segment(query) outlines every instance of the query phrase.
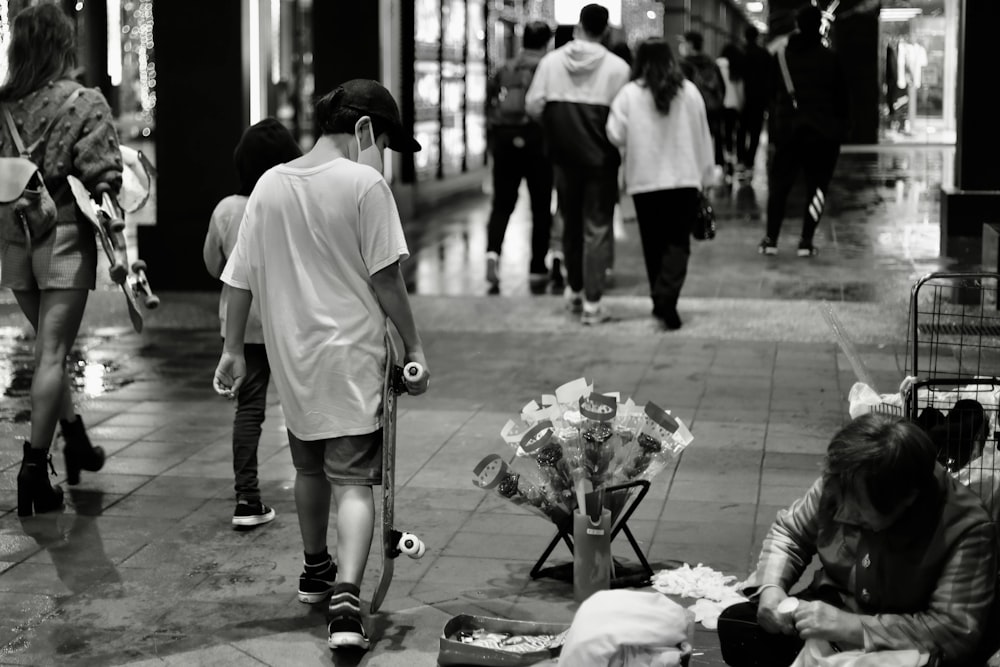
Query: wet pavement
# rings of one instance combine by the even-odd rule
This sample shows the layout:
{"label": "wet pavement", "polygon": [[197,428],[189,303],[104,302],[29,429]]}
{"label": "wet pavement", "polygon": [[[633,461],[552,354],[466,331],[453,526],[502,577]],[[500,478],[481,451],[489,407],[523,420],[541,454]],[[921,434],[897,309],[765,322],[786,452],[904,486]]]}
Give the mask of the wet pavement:
{"label": "wet pavement", "polygon": [[[893,391],[903,374],[907,293],[915,277],[949,263],[937,257],[939,185],[948,175],[952,150],[923,147],[843,156],[813,261],[794,257],[798,220],[789,218],[778,258],[757,256],[766,191],[760,182],[716,196],[719,237],[695,247],[680,310],[685,327],[665,334],[650,320],[636,229],[625,206],[617,227],[615,275],[607,302],[617,321],[585,329],[564,312],[559,296],[530,296],[527,287],[528,208],[521,201],[507,235],[500,296],[486,296],[484,253],[488,201],[472,198],[411,225],[413,301],[434,379],[430,394],[400,400],[397,523],[419,534],[429,548],[422,560],[400,559],[383,611],[368,619],[374,646],[365,656],[331,655],[325,643],[322,611],[295,600],[302,555],[292,493],[293,474],[280,407],[272,390],[259,452],[262,496],[279,514],[271,524],[246,532],[232,531],[231,404],[215,396],[209,385],[219,350],[215,293],[166,293],[141,336],[128,329],[120,296],[107,288],[94,292],[71,364],[90,436],[110,454],[105,468],[68,491],[66,511],[21,520],[16,516],[15,481],[21,439],[27,435],[30,340],[7,292],[0,299],[0,664],[37,665],[435,665],[441,628],[459,613],[569,622],[575,608],[571,584],[549,579],[532,580],[528,573],[555,531],[550,523],[470,484],[472,467],[488,453],[510,454],[498,431],[528,400],[582,374],[600,389],[659,403],[689,423],[696,440],[655,484],[628,524],[656,570],[682,561],[702,563],[742,579],[749,571],[774,512],[800,495],[814,479],[828,438],[847,418],[847,392],[856,379],[858,359],[881,391]],[[715,633],[699,628],[693,665],[721,665]],[[857,361],[844,354],[830,326],[831,312],[856,347]],[[376,546],[361,590],[367,601],[380,569]],[[635,562],[621,538],[613,546],[618,559]],[[567,562],[570,554],[560,545],[549,562]],[[54,460],[62,482],[65,468],[58,452]]]}

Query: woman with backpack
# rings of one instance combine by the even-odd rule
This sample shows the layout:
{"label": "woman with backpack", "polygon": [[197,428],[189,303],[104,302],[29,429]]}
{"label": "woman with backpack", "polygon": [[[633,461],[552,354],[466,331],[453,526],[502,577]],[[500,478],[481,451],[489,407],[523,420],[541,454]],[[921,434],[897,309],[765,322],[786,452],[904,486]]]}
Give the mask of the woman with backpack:
{"label": "woman with backpack", "polygon": [[8,77],[0,88],[0,126],[0,154],[7,157],[26,153],[40,170],[56,211],[44,225],[20,224],[13,207],[4,207],[0,219],[0,286],[11,289],[20,308],[35,331],[35,363],[31,388],[31,437],[23,446],[23,458],[17,478],[19,517],[62,508],[62,489],[51,485],[47,474],[52,461],[49,452],[58,421],[65,441],[64,453],[68,484],[78,483],[80,470],[97,471],[104,465],[104,451],[91,445],[81,418],[75,413],[65,360],[75,342],[90,290],[96,287],[97,248],[91,224],[79,217],[66,176],[75,175],[92,191],[103,185],[116,195],[122,183],[122,164],[119,142],[109,105],[99,91],[85,88],[70,78],[77,62],[73,24],[56,4],[46,3],[25,9],[14,18],[8,56]]}
{"label": "woman with backpack", "polygon": [[713,144],[703,98],[695,84],[685,78],[667,41],[655,37],[640,44],[633,64],[632,79],[618,94],[612,103],[607,124],[608,139],[623,151],[627,192],[633,197],[653,305],[653,313],[669,331],[680,328],[681,321],[677,311],[678,298],[685,279],[690,251],[690,236],[699,208],[701,189],[710,186],[714,179]]}

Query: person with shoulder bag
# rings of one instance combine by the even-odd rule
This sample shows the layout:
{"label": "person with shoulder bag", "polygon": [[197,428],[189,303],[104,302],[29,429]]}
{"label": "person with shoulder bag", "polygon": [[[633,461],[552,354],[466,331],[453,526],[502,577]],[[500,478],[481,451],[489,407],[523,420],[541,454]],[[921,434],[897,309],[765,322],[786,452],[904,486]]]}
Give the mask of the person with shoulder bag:
{"label": "person with shoulder bag", "polygon": [[[92,445],[74,405],[64,362],[76,340],[89,292],[96,287],[97,247],[91,224],[79,216],[66,176],[75,175],[92,191],[107,187],[116,195],[122,183],[122,158],[110,108],[100,91],[85,88],[70,78],[75,65],[76,49],[73,24],[56,4],[46,3],[24,9],[14,18],[8,55],[8,75],[0,90],[3,121],[0,125],[0,153],[9,167],[11,158],[20,159],[14,168],[23,180],[8,181],[5,171],[0,200],[0,286],[12,290],[18,305],[35,332],[35,364],[31,389],[31,436],[23,445],[23,458],[17,477],[19,517],[62,509],[62,488],[52,486],[47,473],[52,464],[49,452],[58,422],[65,443],[64,454],[68,484],[77,484],[81,470],[97,471],[104,465],[104,450]],[[124,238],[118,238],[119,261],[127,266]]]}
{"label": "person with shoulder bag", "polygon": [[[690,252],[690,239],[704,213],[702,192],[714,181],[714,160],[713,143],[704,101],[695,84],[686,79],[668,42],[658,38],[642,42],[637,49],[631,81],[615,96],[607,123],[608,139],[623,151],[627,189],[634,201],[653,306],[653,315],[669,330],[679,329],[682,323],[677,310],[679,295],[685,279]],[[703,233],[698,238],[711,238]]]}

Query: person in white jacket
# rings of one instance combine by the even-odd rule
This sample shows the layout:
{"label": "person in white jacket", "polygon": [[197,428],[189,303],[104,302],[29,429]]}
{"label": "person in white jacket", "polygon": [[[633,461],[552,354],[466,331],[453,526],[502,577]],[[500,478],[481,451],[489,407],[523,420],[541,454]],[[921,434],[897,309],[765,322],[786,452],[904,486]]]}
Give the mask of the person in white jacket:
{"label": "person in white jacket", "polygon": [[714,152],[704,101],[696,86],[685,78],[668,42],[655,37],[641,43],[637,50],[632,79],[613,100],[606,128],[609,140],[623,151],[627,192],[634,200],[653,305],[653,314],[670,330],[681,328],[681,320],[677,311],[678,298],[685,279],[690,251],[690,235],[700,202],[700,190],[710,186],[714,179]]}

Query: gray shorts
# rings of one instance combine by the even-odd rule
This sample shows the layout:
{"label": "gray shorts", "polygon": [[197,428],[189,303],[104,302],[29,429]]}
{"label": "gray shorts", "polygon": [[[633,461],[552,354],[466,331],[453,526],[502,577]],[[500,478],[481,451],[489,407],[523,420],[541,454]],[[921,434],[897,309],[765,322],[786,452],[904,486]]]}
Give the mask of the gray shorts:
{"label": "gray shorts", "polygon": [[44,239],[33,244],[33,251],[29,256],[26,246],[6,241],[0,241],[0,287],[21,291],[35,291],[53,289],[95,289],[96,281],[97,252],[95,234],[91,226],[77,222],[59,222]]}
{"label": "gray shorts", "polygon": [[299,474],[308,475],[317,475],[324,474],[331,483],[342,485],[380,485],[382,477],[382,429],[372,433],[346,436],[313,441],[302,441],[288,431],[290,449],[293,465]]}

